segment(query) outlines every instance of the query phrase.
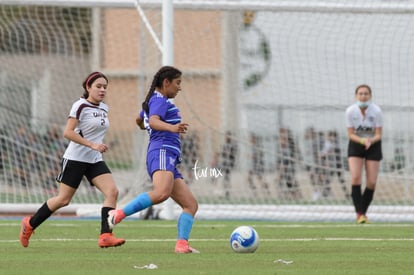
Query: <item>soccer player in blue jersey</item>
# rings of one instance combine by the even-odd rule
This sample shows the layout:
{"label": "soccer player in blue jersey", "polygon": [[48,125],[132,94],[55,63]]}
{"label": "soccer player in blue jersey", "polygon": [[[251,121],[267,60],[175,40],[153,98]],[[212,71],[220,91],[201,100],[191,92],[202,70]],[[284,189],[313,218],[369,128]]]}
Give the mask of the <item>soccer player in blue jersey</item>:
{"label": "soccer player in blue jersey", "polygon": [[70,142],[63,156],[60,173],[56,179],[60,184],[59,191],[56,196],[48,199],[37,211],[32,217],[28,216],[23,218],[21,225],[20,238],[22,246],[27,247],[29,244],[29,240],[35,229],[51,216],[57,210],[69,204],[81,182],[84,175],[91,184],[103,193],[105,199],[101,211],[101,233],[98,242],[99,247],[109,247],[118,246],[124,244],[125,240],[114,236],[107,222],[108,212],[116,207],[118,191],[113,178],[111,172],[103,160],[102,154],[109,149],[107,145],[103,143],[104,136],[109,126],[108,113],[108,107],[103,101],[107,93],[108,80],[106,76],[100,72],[93,72],[87,77],[83,83],[84,92],[83,97],[73,103],[64,132],[64,137],[68,139]]}
{"label": "soccer player in blue jersey", "polygon": [[111,228],[112,228],[126,217],[149,207],[155,204],[161,203],[170,197],[181,206],[182,212],[178,219],[178,237],[175,248],[175,253],[198,253],[198,251],[191,247],[188,242],[189,237],[198,207],[198,204],[193,194],[185,183],[181,174],[175,166],[180,162],[181,148],[180,134],[186,133],[189,125],[182,122],[179,110],[169,99],[175,98],[178,93],[181,89],[181,71],[171,66],[164,66],[155,74],[150,88],[146,98],[142,105],[141,118],[137,118],[137,124],[142,125],[141,120],[150,137],[147,153],[147,170],[153,182],[153,190],[148,192],[141,193],[134,199],[121,209],[113,210],[109,212],[108,222]]}

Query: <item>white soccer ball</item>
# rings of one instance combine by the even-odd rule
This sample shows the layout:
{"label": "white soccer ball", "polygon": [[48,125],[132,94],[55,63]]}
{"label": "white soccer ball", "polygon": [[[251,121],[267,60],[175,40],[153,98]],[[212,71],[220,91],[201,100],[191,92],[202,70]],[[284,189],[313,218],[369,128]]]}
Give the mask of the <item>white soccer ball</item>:
{"label": "white soccer ball", "polygon": [[230,244],[233,251],[237,253],[252,253],[256,251],[259,245],[259,236],[255,229],[253,227],[249,226],[239,226],[231,233],[230,240]]}

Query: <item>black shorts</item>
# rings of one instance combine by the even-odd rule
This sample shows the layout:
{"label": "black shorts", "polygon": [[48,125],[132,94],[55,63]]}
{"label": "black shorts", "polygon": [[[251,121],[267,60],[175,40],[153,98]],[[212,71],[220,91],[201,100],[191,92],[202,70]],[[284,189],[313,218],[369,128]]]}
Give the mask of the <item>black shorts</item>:
{"label": "black shorts", "polygon": [[348,150],[348,157],[358,157],[363,158],[367,160],[373,160],[378,161],[382,160],[382,150],[381,141],[372,144],[368,150],[365,149],[365,145],[351,141],[349,141]]}
{"label": "black shorts", "polygon": [[102,161],[95,163],[89,163],[70,160],[66,159],[62,159],[61,164],[61,171],[56,179],[58,182],[63,183],[73,188],[78,189],[84,175],[87,178],[92,186],[92,180],[96,177],[103,174],[111,173],[110,169],[109,169],[104,161]]}

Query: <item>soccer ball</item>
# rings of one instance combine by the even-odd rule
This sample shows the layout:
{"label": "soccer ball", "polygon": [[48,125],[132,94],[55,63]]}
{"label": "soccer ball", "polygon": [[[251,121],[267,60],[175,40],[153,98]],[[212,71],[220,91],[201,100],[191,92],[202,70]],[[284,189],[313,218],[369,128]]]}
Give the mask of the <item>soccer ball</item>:
{"label": "soccer ball", "polygon": [[256,251],[259,245],[259,236],[255,229],[253,227],[249,226],[239,226],[231,233],[230,240],[230,244],[233,251],[237,253],[252,253]]}

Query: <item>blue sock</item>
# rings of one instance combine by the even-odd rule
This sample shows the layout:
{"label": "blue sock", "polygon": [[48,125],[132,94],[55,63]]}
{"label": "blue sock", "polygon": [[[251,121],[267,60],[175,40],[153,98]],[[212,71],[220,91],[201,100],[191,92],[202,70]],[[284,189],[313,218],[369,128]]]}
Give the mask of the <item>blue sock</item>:
{"label": "blue sock", "polygon": [[131,215],[140,211],[147,208],[152,205],[152,202],[148,194],[149,193],[142,193],[139,195],[129,203],[123,208],[123,211],[125,214],[127,216]]}
{"label": "blue sock", "polygon": [[194,220],[193,216],[191,214],[184,212],[180,215],[177,226],[178,230],[178,238],[179,240],[182,239],[188,240],[192,227]]}

